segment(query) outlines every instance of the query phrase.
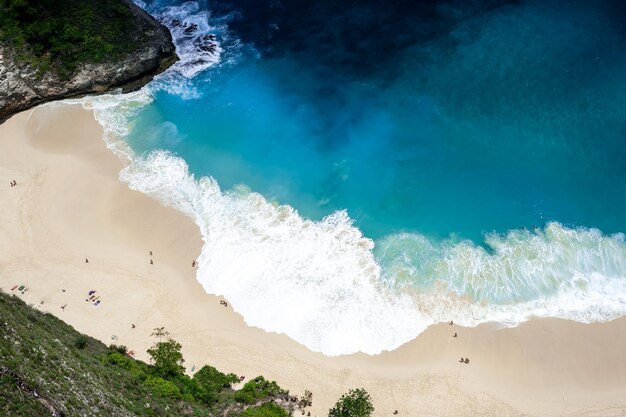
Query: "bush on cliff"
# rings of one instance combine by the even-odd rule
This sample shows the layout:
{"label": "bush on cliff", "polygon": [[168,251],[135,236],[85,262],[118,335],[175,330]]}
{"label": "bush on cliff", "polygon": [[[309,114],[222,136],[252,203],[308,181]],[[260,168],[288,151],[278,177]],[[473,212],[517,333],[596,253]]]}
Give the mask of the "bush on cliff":
{"label": "bush on cliff", "polygon": [[[168,377],[160,376],[157,368],[128,356],[124,347],[114,346],[107,347],[97,340],[81,334],[55,317],[35,310],[16,297],[12,297],[0,291],[0,416],[25,417],[51,416],[51,406],[58,414],[101,417],[160,416],[214,416],[218,415],[241,416],[246,406],[235,398],[238,392],[229,386],[238,379],[235,375],[222,373],[210,366],[203,367],[193,379],[182,373],[165,373]],[[276,392],[285,392],[276,384],[259,377],[247,384],[244,393],[257,406],[272,400]],[[80,337],[87,341],[81,350],[74,345]],[[274,407],[268,406],[249,413],[276,411]],[[250,414],[251,417],[272,416],[281,417],[285,414]],[[176,355],[168,356],[174,358],[173,364],[181,364]],[[178,342],[175,342],[173,352],[179,352]]]}
{"label": "bush on cliff", "polygon": [[262,405],[258,407],[249,408],[242,413],[241,417],[288,417],[289,415],[284,409],[273,403],[269,402]]}
{"label": "bush on cliff", "polygon": [[18,60],[30,63],[42,73],[53,70],[63,78],[69,77],[81,63],[102,62],[108,59],[112,59],[123,53],[131,52],[138,46],[135,19],[128,5],[120,0],[0,0],[0,42],[8,46],[17,53]]}
{"label": "bush on cliff", "polygon": [[352,389],[346,394],[342,395],[333,408],[329,410],[329,417],[370,417],[375,409],[372,404],[370,395],[362,388],[357,389]]}

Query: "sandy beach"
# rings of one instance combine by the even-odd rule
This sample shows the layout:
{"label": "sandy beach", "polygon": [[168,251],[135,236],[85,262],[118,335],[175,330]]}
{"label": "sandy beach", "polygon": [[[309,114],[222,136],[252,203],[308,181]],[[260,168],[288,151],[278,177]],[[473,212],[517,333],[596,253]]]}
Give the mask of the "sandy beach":
{"label": "sandy beach", "polygon": [[[339,396],[350,388],[365,387],[372,396],[377,416],[390,416],[396,409],[403,416],[626,416],[626,317],[608,323],[586,324],[554,319],[536,319],[512,329],[490,324],[467,329],[443,324],[431,327],[418,338],[396,350],[375,356],[360,354],[332,358],[312,352],[287,337],[246,326],[242,317],[219,304],[222,298],[206,294],[196,279],[192,262],[199,254],[203,243],[194,221],[130,189],[117,179],[123,163],[105,147],[101,129],[91,112],[77,106],[51,105],[18,114],[0,126],[0,286],[4,292],[17,295],[40,310],[54,314],[77,329],[108,344],[122,344],[135,351],[138,359],[147,360],[146,350],[153,342],[149,336],[154,327],[165,326],[182,345],[188,372],[206,364],[250,378],[261,374],[298,395],[307,389],[313,392],[311,415],[324,416]],[[90,290],[96,290],[100,305],[85,301]],[[23,295],[12,287],[24,284],[28,289]],[[459,364],[459,357],[470,357],[470,364]]]}

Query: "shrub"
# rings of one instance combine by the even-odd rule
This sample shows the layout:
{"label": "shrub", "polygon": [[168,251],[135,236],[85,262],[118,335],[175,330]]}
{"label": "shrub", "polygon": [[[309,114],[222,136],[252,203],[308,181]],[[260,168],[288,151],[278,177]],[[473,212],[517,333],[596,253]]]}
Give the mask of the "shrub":
{"label": "shrub", "polygon": [[194,380],[190,378],[186,375],[180,375],[175,378],[170,380],[173,383],[178,387],[180,391],[184,398],[191,401],[203,401],[208,403],[206,393],[204,389]]}
{"label": "shrub", "polygon": [[84,349],[87,345],[88,341],[87,337],[81,335],[77,337],[74,342],[74,346],[78,349]]}
{"label": "shrub", "polygon": [[209,396],[214,397],[218,393],[225,388],[230,388],[232,384],[239,381],[239,378],[235,375],[231,373],[225,374],[213,367],[208,365],[203,367],[197,372],[194,374],[193,379]]}
{"label": "shrub", "polygon": [[148,376],[145,382],[146,385],[150,387],[155,394],[160,397],[172,398],[179,399],[182,397],[181,393],[179,389],[175,384],[160,377],[156,376]]}
{"label": "shrub", "polygon": [[370,417],[374,410],[374,408],[372,404],[370,395],[362,388],[352,389],[346,394],[342,395],[333,408],[329,410],[329,417]]}
{"label": "shrub", "polygon": [[242,413],[240,417],[288,417],[289,415],[284,409],[272,402],[268,402],[258,407],[249,408]]}
{"label": "shrub", "polygon": [[123,355],[126,355],[128,351],[128,348],[124,345],[118,345],[112,344],[107,348],[110,350],[118,352]]}
{"label": "shrub", "polygon": [[253,403],[260,399],[270,396],[277,396],[288,392],[279,387],[275,381],[267,381],[262,376],[258,376],[244,385],[240,390],[235,393],[235,399],[239,402],[249,404]]}

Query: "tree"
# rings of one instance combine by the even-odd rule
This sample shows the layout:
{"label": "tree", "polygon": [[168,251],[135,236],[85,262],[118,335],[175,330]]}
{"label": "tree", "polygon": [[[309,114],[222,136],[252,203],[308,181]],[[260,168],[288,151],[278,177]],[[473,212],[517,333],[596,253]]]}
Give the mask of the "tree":
{"label": "tree", "polygon": [[346,394],[342,395],[333,408],[329,410],[329,417],[370,417],[374,410],[374,408],[372,404],[370,395],[362,388],[352,389]]}
{"label": "tree", "polygon": [[307,390],[306,389],[303,396],[299,398],[298,403],[298,408],[301,412],[302,411],[307,407],[313,406],[312,405],[312,392]]}
{"label": "tree", "polygon": [[157,328],[151,335],[163,339],[168,339],[159,341],[146,351],[150,356],[154,365],[156,373],[165,379],[184,374],[185,370],[183,366],[184,360],[181,351],[182,347],[180,343],[170,337],[168,332],[161,328]]}

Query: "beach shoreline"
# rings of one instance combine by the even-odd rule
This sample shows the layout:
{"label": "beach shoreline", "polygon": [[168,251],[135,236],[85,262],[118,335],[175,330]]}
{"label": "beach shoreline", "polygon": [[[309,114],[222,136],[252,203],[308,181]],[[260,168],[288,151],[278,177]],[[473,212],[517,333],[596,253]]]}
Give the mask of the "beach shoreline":
{"label": "beach shoreline", "polygon": [[[153,343],[149,336],[153,328],[164,326],[182,344],[188,372],[206,364],[250,378],[261,375],[300,395],[306,389],[313,391],[312,415],[324,416],[337,398],[351,388],[364,387],[372,394],[377,416],[391,415],[397,409],[400,415],[499,416],[614,416],[626,410],[626,316],[608,323],[584,324],[558,319],[534,319],[512,329],[490,324],[467,329],[443,324],[432,326],[412,341],[393,351],[374,356],[359,354],[331,357],[312,352],[285,336],[246,326],[242,317],[219,303],[222,298],[206,294],[196,279],[192,261],[199,257],[203,241],[193,220],[129,188],[117,178],[123,163],[105,147],[102,131],[91,112],[77,105],[56,104],[43,106],[18,114],[0,126],[0,247],[0,288],[10,294],[15,294],[42,311],[50,312],[82,332],[109,344],[122,344],[135,351],[138,359],[147,360],[146,349]],[[85,300],[93,289],[99,297],[99,306]],[[10,288],[24,284],[29,290],[22,294]],[[461,356],[471,358],[470,364],[458,363]]]}

